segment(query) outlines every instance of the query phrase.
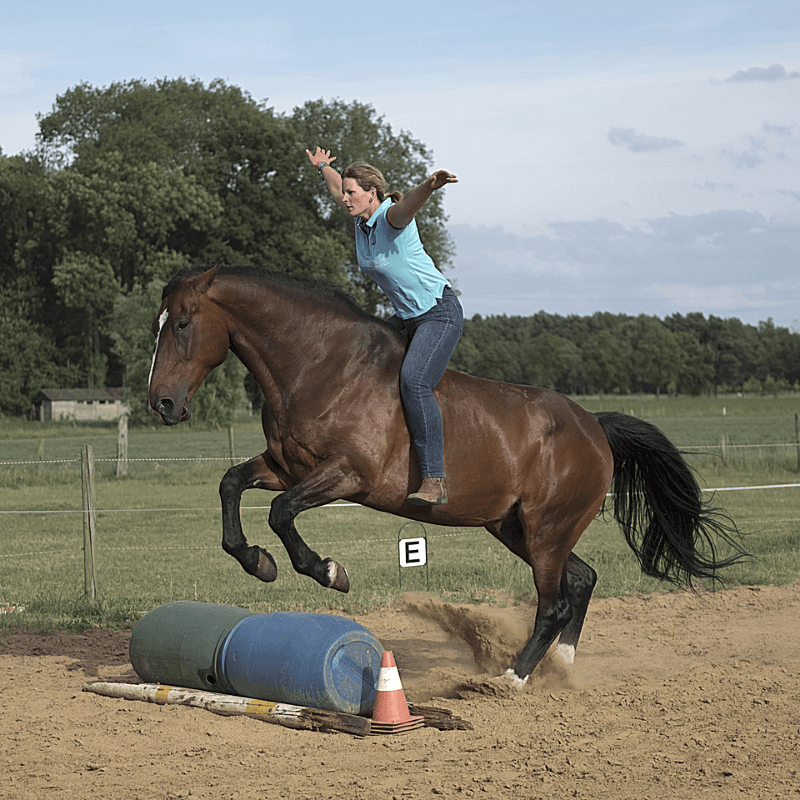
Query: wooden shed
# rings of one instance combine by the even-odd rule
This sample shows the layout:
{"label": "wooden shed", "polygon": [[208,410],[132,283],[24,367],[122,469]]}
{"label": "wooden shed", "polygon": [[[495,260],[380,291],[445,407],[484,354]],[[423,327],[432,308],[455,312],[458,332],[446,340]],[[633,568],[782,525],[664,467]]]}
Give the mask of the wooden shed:
{"label": "wooden shed", "polygon": [[95,389],[42,389],[33,400],[32,418],[38,420],[114,421],[124,414],[129,413],[129,408],[123,401],[123,387],[111,387]]}

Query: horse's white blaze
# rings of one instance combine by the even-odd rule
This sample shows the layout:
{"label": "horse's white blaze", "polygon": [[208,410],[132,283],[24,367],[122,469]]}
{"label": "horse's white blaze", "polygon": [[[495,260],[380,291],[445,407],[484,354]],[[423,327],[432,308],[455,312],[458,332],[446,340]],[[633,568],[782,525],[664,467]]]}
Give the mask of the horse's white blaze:
{"label": "horse's white blaze", "polygon": [[160,336],[160,334],[168,318],[168,311],[165,309],[159,317],[159,328],[155,340],[151,365],[148,381],[148,390],[152,380]]}
{"label": "horse's white blaze", "polygon": [[568,645],[559,643],[557,647],[557,654],[568,664],[573,664],[575,659],[575,647],[572,645]]}

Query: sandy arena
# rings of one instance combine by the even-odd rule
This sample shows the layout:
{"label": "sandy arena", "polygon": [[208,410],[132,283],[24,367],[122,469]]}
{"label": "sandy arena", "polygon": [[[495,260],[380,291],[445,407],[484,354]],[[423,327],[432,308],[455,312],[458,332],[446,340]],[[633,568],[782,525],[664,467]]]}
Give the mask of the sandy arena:
{"label": "sandy arena", "polygon": [[199,709],[106,698],[82,691],[85,681],[139,682],[128,661],[129,633],[97,630],[82,635],[0,632],[1,707],[0,798],[18,800],[123,800],[288,798],[390,800],[394,798],[610,798],[695,800],[699,798],[800,798],[800,585],[785,587],[744,587],[715,593],[655,595],[593,600],[575,664],[569,668],[554,656],[542,663],[521,694],[492,678],[507,669],[526,639],[533,617],[532,605],[452,605],[421,595],[406,595],[403,605],[356,617],[395,655],[408,701],[446,707],[473,725],[472,731],[444,731],[428,728],[395,736],[366,738],[295,730],[242,717],[221,717]]}

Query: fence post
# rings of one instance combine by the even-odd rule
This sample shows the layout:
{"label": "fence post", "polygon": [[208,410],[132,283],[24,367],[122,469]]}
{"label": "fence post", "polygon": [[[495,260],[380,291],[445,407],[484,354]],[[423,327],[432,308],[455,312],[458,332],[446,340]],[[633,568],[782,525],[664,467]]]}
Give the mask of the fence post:
{"label": "fence post", "polygon": [[235,466],[235,458],[234,435],[234,430],[233,426],[230,426],[228,431],[229,435],[230,462],[231,466]]}
{"label": "fence post", "polygon": [[45,454],[45,439],[39,439],[38,446],[38,472],[41,473],[43,472],[43,465]]}
{"label": "fence post", "polygon": [[797,412],[795,415],[795,437],[797,456],[797,464],[798,472],[800,472],[800,419]]}
{"label": "fence post", "polygon": [[124,414],[119,417],[117,448],[116,477],[126,476],[128,468],[128,415]]}
{"label": "fence post", "polygon": [[94,472],[94,454],[92,445],[84,445],[81,452],[82,497],[83,505],[84,564],[85,580],[85,594],[92,599],[96,599],[95,566],[96,500]]}

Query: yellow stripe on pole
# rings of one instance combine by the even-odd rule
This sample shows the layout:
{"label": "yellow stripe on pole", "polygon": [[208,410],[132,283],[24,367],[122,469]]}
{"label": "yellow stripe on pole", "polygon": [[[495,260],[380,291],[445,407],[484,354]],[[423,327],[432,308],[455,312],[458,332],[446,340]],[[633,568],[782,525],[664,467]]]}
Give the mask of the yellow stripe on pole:
{"label": "yellow stripe on pole", "polygon": [[271,714],[277,707],[279,703],[265,701],[257,699],[252,699],[247,704],[245,710],[246,715],[258,718],[262,718]]}
{"label": "yellow stripe on pole", "polygon": [[159,685],[156,690],[154,696],[154,702],[165,705],[169,703],[169,696],[170,692],[174,687],[162,685]]}

